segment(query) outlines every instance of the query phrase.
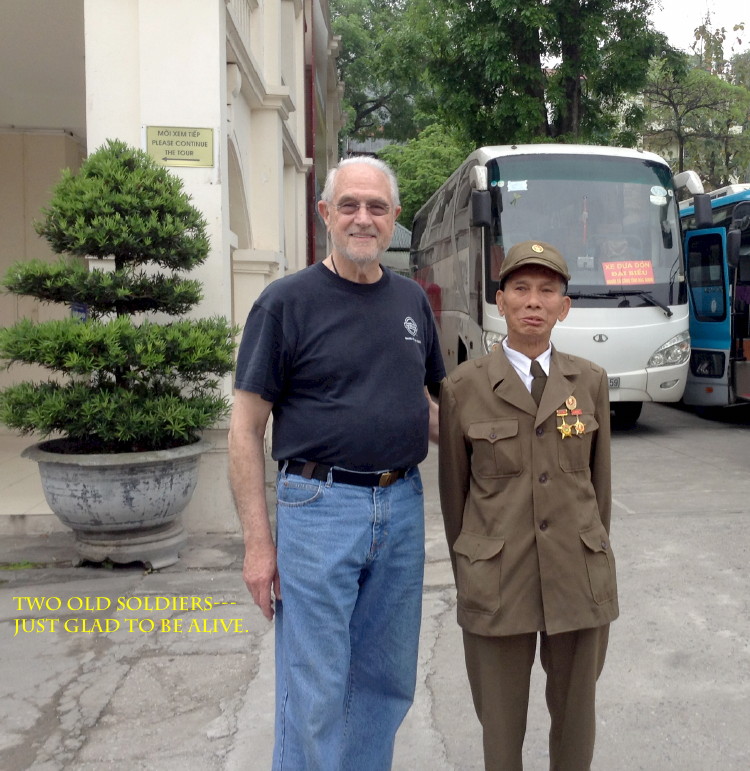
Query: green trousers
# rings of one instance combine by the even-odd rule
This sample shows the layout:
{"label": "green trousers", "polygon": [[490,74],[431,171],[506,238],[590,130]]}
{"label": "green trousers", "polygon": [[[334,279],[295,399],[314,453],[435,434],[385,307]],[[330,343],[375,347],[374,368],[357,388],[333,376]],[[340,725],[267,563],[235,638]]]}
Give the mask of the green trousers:
{"label": "green trousers", "polygon": [[599,627],[552,635],[543,632],[501,637],[484,637],[464,631],[464,646],[467,670],[475,708],[483,729],[483,745],[486,771],[522,771],[522,749],[526,728],[530,678],[536,650],[536,639],[540,637],[540,660],[546,675],[546,699],[551,719],[549,745],[550,771],[589,771],[593,756],[595,735],[595,699],[596,683],[604,664],[608,640],[609,624]]}

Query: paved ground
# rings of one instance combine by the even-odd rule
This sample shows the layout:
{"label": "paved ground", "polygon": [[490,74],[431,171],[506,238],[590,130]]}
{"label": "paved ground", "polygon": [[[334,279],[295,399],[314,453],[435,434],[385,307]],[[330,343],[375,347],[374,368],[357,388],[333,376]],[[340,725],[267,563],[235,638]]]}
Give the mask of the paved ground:
{"label": "paved ground", "polygon": [[[0,571],[0,769],[156,770],[268,769],[272,742],[272,628],[252,606],[240,577],[241,547],[236,537],[212,536],[193,537],[178,564],[152,575],[135,568],[73,568],[73,544],[67,533],[2,539],[0,562],[16,569]],[[705,421],[688,412],[647,405],[638,428],[614,436],[615,500],[612,535],[619,573],[621,618],[613,625],[609,656],[599,688],[598,741],[593,769],[598,771],[750,769],[750,635],[749,580],[750,420],[740,412],[723,421]],[[427,495],[428,556],[418,689],[415,704],[399,734],[394,769],[467,770],[482,768],[479,734],[465,678],[452,581],[437,505],[435,456],[431,455],[423,466]],[[535,669],[525,755],[527,771],[548,768],[543,682]],[[39,566],[22,568],[25,560]]]}

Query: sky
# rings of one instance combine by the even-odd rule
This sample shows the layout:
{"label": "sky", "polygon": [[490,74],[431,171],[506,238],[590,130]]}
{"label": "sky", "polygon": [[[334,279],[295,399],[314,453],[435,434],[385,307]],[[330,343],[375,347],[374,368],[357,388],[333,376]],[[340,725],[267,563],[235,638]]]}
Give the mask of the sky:
{"label": "sky", "polygon": [[[711,30],[721,27],[726,28],[728,34],[725,44],[725,58],[750,48],[750,4],[741,0],[654,0],[654,5],[661,4],[663,10],[655,10],[651,17],[655,27],[666,34],[671,44],[680,49],[689,52],[690,46],[694,41],[694,29],[702,24],[707,10],[711,12]],[[742,39],[742,44],[733,43],[735,51],[731,51],[732,27],[738,22],[745,22],[745,33],[739,33]]]}

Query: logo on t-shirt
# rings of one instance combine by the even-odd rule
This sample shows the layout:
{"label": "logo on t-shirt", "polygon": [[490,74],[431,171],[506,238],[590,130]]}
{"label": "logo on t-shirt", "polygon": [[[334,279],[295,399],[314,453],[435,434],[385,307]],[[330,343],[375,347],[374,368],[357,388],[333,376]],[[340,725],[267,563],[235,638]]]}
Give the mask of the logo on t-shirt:
{"label": "logo on t-shirt", "polygon": [[407,316],[404,321],[404,326],[409,336],[404,338],[406,340],[410,340],[415,342],[421,345],[421,340],[417,339],[418,328],[417,324],[411,316]]}

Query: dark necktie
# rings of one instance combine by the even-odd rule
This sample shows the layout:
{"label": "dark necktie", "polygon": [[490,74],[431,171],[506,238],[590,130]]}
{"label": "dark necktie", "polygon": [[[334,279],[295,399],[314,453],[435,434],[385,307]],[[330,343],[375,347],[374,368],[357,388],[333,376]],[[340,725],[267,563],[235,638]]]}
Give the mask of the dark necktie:
{"label": "dark necktie", "polygon": [[531,395],[537,405],[539,405],[546,383],[547,377],[538,360],[532,361],[530,371],[533,378],[531,386]]}

